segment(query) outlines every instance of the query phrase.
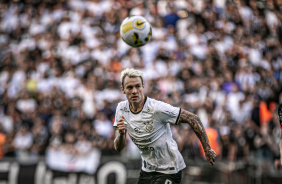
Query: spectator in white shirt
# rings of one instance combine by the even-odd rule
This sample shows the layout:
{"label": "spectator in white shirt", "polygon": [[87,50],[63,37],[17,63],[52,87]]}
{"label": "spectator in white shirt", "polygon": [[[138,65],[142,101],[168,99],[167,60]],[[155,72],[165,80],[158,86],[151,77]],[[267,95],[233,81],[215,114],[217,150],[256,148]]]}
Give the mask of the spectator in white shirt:
{"label": "spectator in white shirt", "polygon": [[29,154],[30,149],[32,145],[33,141],[32,133],[29,130],[27,126],[23,125],[17,132],[13,141],[13,145],[15,150],[16,155],[20,157],[24,155]]}

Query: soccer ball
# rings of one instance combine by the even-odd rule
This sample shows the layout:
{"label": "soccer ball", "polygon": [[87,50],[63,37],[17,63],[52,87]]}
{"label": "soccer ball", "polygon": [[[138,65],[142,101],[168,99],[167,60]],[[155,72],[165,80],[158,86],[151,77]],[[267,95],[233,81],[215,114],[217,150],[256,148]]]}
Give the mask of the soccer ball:
{"label": "soccer ball", "polygon": [[140,47],[145,45],[146,44],[147,44],[151,37],[152,33],[152,29],[150,24],[144,17],[140,16],[130,16],[126,18],[125,18],[122,23],[120,27],[120,35],[124,42],[133,47]]}

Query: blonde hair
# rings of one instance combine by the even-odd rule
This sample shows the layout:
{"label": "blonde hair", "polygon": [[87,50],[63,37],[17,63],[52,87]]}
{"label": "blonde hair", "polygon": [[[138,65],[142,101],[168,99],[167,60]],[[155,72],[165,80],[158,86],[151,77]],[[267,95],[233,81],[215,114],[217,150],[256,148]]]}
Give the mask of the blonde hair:
{"label": "blonde hair", "polygon": [[130,68],[125,68],[127,69],[124,69],[121,73],[120,79],[123,87],[124,85],[124,80],[126,76],[130,77],[131,78],[138,77],[142,78],[141,79],[143,85],[143,73],[141,71],[133,69],[134,68],[128,69]]}

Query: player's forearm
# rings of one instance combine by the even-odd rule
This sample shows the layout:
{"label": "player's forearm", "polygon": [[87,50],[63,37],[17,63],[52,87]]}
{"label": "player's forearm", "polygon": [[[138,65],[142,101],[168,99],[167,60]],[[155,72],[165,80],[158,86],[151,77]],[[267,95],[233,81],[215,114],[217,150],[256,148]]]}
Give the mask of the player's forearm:
{"label": "player's forearm", "polygon": [[191,127],[199,139],[203,147],[204,151],[206,151],[210,149],[211,148],[209,142],[205,129],[199,117],[196,115],[185,110],[182,110],[179,121],[181,123],[188,123]]}
{"label": "player's forearm", "polygon": [[114,141],[114,147],[118,152],[119,150],[119,152],[123,150],[126,145],[126,134],[124,130],[124,134],[120,134],[118,131],[116,137]]}

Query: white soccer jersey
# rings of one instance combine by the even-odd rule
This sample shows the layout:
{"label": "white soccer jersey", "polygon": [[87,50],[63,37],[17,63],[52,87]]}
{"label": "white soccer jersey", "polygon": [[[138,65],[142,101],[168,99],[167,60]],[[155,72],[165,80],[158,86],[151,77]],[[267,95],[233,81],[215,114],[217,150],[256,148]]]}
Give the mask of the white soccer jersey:
{"label": "white soccer jersey", "polygon": [[115,117],[114,128],[117,128],[117,122],[123,115],[127,124],[127,131],[132,140],[141,151],[142,165],[142,170],[147,172],[151,172],[155,171],[167,174],[172,174],[178,172],[186,167],[182,156],[178,149],[177,143],[173,140],[171,131],[169,123],[173,124],[177,124],[180,115],[181,109],[172,106],[166,103],[153,99],[146,97],[145,103],[142,110],[138,113],[134,113],[130,110],[128,101],[123,101],[118,104]]}

